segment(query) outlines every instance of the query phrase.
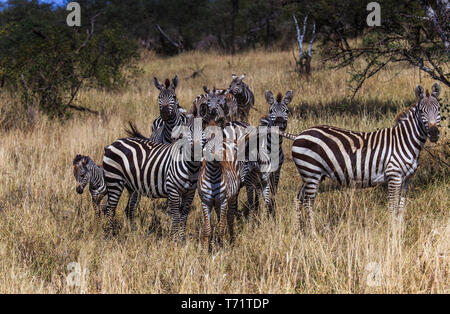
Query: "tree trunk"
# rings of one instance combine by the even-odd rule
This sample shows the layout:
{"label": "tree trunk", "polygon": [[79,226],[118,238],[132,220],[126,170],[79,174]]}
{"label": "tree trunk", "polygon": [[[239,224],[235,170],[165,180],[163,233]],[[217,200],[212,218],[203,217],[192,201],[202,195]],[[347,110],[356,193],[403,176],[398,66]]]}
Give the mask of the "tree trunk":
{"label": "tree trunk", "polygon": [[238,4],[239,5],[238,0],[231,0],[232,8],[231,27],[231,36],[230,38],[231,52],[234,56],[235,53],[235,30],[236,18],[238,14],[239,8]]}

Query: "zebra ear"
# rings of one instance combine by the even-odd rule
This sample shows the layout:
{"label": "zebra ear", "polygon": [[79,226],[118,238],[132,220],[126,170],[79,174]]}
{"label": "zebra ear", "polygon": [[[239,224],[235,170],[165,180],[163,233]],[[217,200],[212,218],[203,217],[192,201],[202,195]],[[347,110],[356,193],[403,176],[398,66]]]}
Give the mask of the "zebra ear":
{"label": "zebra ear", "polygon": [[266,102],[270,105],[272,105],[274,102],[274,98],[272,92],[268,90],[266,90],[265,95]]}
{"label": "zebra ear", "polygon": [[423,98],[425,93],[424,89],[421,85],[417,85],[415,89],[415,93],[417,100],[419,100]]}
{"label": "zebra ear", "polygon": [[441,87],[440,87],[439,83],[435,82],[437,83],[434,83],[432,87],[432,91],[431,95],[437,99],[439,96],[441,91]]}
{"label": "zebra ear", "polygon": [[177,75],[173,78],[172,83],[172,88],[175,89],[176,89],[176,88],[178,84],[178,77]]}
{"label": "zebra ear", "polygon": [[161,90],[162,86],[162,85],[155,76],[154,78],[154,82],[155,86],[158,90]]}
{"label": "zebra ear", "polygon": [[205,93],[209,94],[210,92],[210,90],[205,86],[203,86],[203,91],[204,89]]}
{"label": "zebra ear", "polygon": [[291,102],[293,98],[293,94],[292,90],[289,90],[285,95],[283,99],[284,104],[287,105]]}
{"label": "zebra ear", "polygon": [[232,74],[232,80],[235,80],[237,77],[235,74]]}
{"label": "zebra ear", "polygon": [[241,81],[246,77],[246,74],[245,74],[241,75],[242,76],[238,79]]}

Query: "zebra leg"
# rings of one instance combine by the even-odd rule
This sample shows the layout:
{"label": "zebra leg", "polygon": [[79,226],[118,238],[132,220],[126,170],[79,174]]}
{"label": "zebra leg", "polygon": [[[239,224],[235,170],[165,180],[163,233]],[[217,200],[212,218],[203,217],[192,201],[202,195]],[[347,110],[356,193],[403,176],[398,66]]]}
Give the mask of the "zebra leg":
{"label": "zebra leg", "polygon": [[170,213],[172,217],[172,234],[174,238],[175,242],[177,239],[179,229],[180,219],[181,214],[180,205],[180,197],[177,192],[176,194],[175,192],[169,194],[168,199],[168,213]]}
{"label": "zebra leg", "polygon": [[179,229],[179,239],[184,242],[185,240],[185,232],[187,221],[188,215],[190,211],[190,207],[192,203],[193,199],[195,195],[195,190],[191,190],[193,191],[187,194],[182,197],[181,208],[180,226]]}
{"label": "zebra leg", "polygon": [[233,197],[235,198],[230,199],[228,207],[227,218],[228,227],[229,231],[230,239],[230,243],[233,244],[234,240],[234,218],[235,214],[237,211],[237,197]]}
{"label": "zebra leg", "polygon": [[266,184],[262,192],[263,194],[264,199],[266,207],[269,213],[272,217],[275,217],[274,203],[274,199],[271,186],[271,185],[270,181],[268,184]]}
{"label": "zebra leg", "polygon": [[221,202],[220,207],[219,225],[220,237],[220,244],[222,247],[225,242],[226,233],[227,217],[228,205],[228,201],[226,197],[225,197],[223,201]]}
{"label": "zebra leg", "polygon": [[247,199],[248,205],[245,215],[248,216],[249,212],[253,212],[255,210],[254,205],[254,188],[249,183],[246,187]]}
{"label": "zebra leg", "polygon": [[391,214],[391,224],[392,240],[390,244],[391,249],[393,254],[401,254],[401,245],[402,227],[402,223],[399,216],[399,210],[400,200],[401,196],[402,180],[400,176],[389,176],[388,179],[388,207]]}
{"label": "zebra leg", "polygon": [[209,244],[211,233],[211,221],[210,223],[211,212],[212,208],[204,202],[202,202],[202,207],[203,221],[204,219],[203,226],[203,240],[205,245],[209,250]]}
{"label": "zebra leg", "polygon": [[400,221],[401,223],[403,220],[405,211],[406,195],[408,190],[409,180],[405,180],[402,184],[401,189],[399,204],[398,208],[398,212],[397,214]]}
{"label": "zebra leg", "polygon": [[254,210],[258,211],[259,209],[259,204],[260,200],[259,202],[260,191],[259,189],[255,189],[255,193],[254,202],[253,210]]}
{"label": "zebra leg", "polygon": [[303,187],[302,187],[297,194],[294,201],[294,208],[296,215],[296,220],[295,218],[296,224],[296,228],[299,232],[302,228],[302,217],[301,212],[302,208],[303,192]]}
{"label": "zebra leg", "polygon": [[109,183],[108,181],[107,186],[107,194],[108,194],[106,210],[105,211],[105,215],[110,218],[114,217],[116,208],[122,193],[123,192],[124,184],[123,182],[115,183]]}
{"label": "zebra leg", "polygon": [[129,191],[129,197],[127,205],[125,210],[126,216],[128,219],[132,228],[134,227],[133,222],[134,215],[134,211],[140,200],[140,195],[138,192],[134,191]]}
{"label": "zebra leg", "polygon": [[92,201],[94,209],[94,211],[97,217],[100,217],[100,205],[102,198],[102,196],[98,195],[96,196],[92,195]]}
{"label": "zebra leg", "polygon": [[388,206],[389,210],[391,213],[392,217],[396,220],[398,216],[399,212],[400,194],[400,193],[402,186],[402,181],[400,177],[392,177],[388,178]]}
{"label": "zebra leg", "polygon": [[314,215],[313,209],[314,205],[314,201],[318,190],[319,182],[315,181],[306,181],[303,185],[301,190],[297,196],[297,203],[296,209],[299,220],[299,225],[301,227],[302,207],[305,207],[308,217],[308,219],[311,231],[314,235],[315,232]]}

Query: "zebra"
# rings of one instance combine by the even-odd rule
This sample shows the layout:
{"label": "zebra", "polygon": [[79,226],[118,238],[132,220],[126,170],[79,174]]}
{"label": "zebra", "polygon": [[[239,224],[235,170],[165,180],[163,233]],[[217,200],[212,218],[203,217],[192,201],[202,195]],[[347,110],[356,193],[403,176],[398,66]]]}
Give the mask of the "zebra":
{"label": "zebra", "polygon": [[100,216],[100,204],[102,200],[106,194],[106,186],[105,184],[103,167],[96,164],[89,156],[85,156],[78,154],[74,157],[73,164],[74,168],[73,170],[76,181],[76,190],[78,194],[82,194],[87,184],[89,183],[89,190],[91,195],[93,206],[95,212],[98,217]]}
{"label": "zebra", "polygon": [[[213,151],[209,141],[204,148],[204,155],[198,181],[198,193],[202,203],[202,210],[204,223],[203,226],[203,236],[206,246],[209,247],[209,241],[211,233],[211,214],[212,208],[215,208],[218,219],[219,217],[220,240],[220,244],[223,245],[225,241],[226,231],[226,224],[228,224],[230,239],[230,243],[233,243],[234,237],[233,231],[234,215],[237,210],[238,197],[241,184],[240,167],[240,163],[237,158],[237,141],[232,141],[225,139],[219,143],[220,147],[219,151]],[[212,120],[210,126],[216,125]]]}
{"label": "zebra", "polygon": [[213,118],[205,116],[208,113],[212,113],[213,115],[220,116],[222,112],[225,117],[224,122],[235,120],[237,117],[237,112],[238,108],[236,99],[228,90],[224,89],[216,89],[215,87],[211,90],[204,86],[203,87],[205,94],[200,95],[196,97],[193,103],[190,113],[195,117],[200,117],[204,118],[207,122]]}
{"label": "zebra", "polygon": [[[272,160],[270,167],[272,171],[268,172],[263,170],[261,163],[249,163],[245,179],[245,183],[249,210],[253,211],[259,207],[259,194],[262,193],[268,212],[274,215],[275,197],[279,181],[280,173],[284,160],[284,154],[282,148],[282,138],[280,135],[278,139],[274,144],[279,144],[274,148],[278,150],[277,164],[273,164]],[[293,98],[293,94],[292,90],[287,91],[284,97],[279,92],[275,100],[271,91],[266,90],[265,95],[266,101],[269,106],[269,114],[261,119],[260,123],[260,127],[268,127],[268,129],[273,126],[277,127],[282,131],[286,131],[289,111],[288,106]],[[266,150],[267,154],[271,154],[272,146],[272,132],[266,133]]]}
{"label": "zebra", "polygon": [[182,138],[170,144],[155,143],[143,136],[130,121],[127,133],[129,137],[120,139],[105,147],[103,162],[108,199],[106,210],[106,216],[113,218],[116,208],[124,187],[130,192],[129,207],[127,216],[131,223],[133,222],[133,211],[139,200],[139,195],[155,198],[168,198],[168,212],[172,217],[172,228],[173,234],[178,236],[181,240],[185,240],[184,232],[187,219],[196,188],[198,176],[201,164],[201,158],[190,158],[194,149],[194,142],[198,145],[198,141],[193,139],[194,119],[190,118],[186,126],[190,131],[184,133]]}
{"label": "zebra", "polygon": [[248,121],[248,117],[250,108],[254,106],[254,95],[247,84],[242,81],[246,75],[244,74],[239,77],[232,73],[232,81],[229,86],[228,90],[233,94],[237,101],[238,109],[239,120],[246,122]]}
{"label": "zebra", "polygon": [[398,115],[394,126],[367,133],[351,131],[331,126],[322,125],[310,128],[295,136],[281,132],[280,134],[293,140],[292,156],[303,182],[301,189],[297,194],[295,207],[299,223],[302,206],[306,208],[311,226],[314,231],[313,207],[319,184],[326,176],[342,185],[348,185],[360,188],[369,187],[384,183],[388,184],[388,208],[393,217],[393,225],[401,228],[404,214],[406,195],[410,178],[417,170],[420,153],[428,137],[432,143],[439,139],[440,113],[440,105],[438,99],[441,89],[439,83],[434,83],[431,95],[419,84],[415,89],[416,103]]}
{"label": "zebra", "polygon": [[152,128],[152,134],[149,138],[156,143],[168,144],[173,143],[172,132],[175,127],[186,124],[188,118],[186,115],[186,111],[180,107],[175,91],[178,84],[178,78],[176,75],[172,80],[166,79],[164,85],[160,83],[156,77],[154,77],[154,83],[156,87],[160,92],[158,98],[160,112],[160,116],[153,121]]}

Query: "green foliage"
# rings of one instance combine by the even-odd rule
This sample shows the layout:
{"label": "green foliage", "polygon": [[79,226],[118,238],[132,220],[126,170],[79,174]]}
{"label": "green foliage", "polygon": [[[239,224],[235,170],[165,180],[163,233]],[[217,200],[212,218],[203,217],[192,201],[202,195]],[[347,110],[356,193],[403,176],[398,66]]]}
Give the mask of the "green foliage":
{"label": "green foliage", "polygon": [[35,1],[10,1],[8,8],[0,13],[0,64],[2,81],[7,89],[12,92],[20,95],[24,110],[39,108],[43,112],[51,117],[65,118],[70,115],[69,109],[73,108],[75,97],[82,86],[109,88],[117,88],[124,85],[128,77],[136,71],[135,63],[139,57],[137,43],[129,38],[120,26],[99,27],[95,22],[93,28],[89,19],[83,19],[81,27],[68,27],[66,21],[67,11],[60,9],[56,10],[45,4],[39,4]]}

